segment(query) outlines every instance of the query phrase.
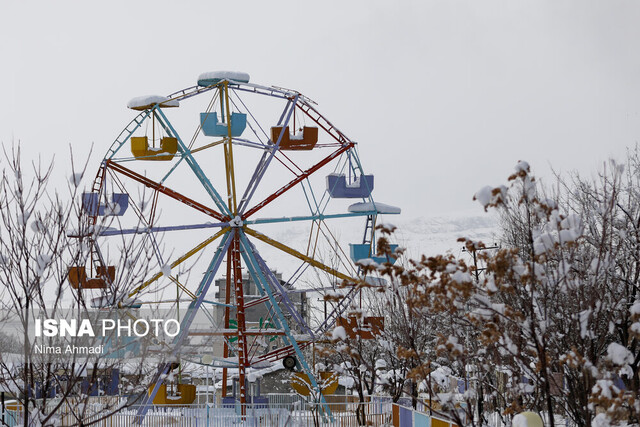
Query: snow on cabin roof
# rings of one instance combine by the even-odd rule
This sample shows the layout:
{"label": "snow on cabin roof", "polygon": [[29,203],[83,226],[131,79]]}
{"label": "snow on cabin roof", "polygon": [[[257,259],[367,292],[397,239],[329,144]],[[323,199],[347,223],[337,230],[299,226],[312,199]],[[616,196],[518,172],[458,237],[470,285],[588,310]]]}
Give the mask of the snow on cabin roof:
{"label": "snow on cabin roof", "polygon": [[231,80],[242,83],[249,83],[250,77],[248,73],[232,71],[215,71],[211,72],[202,73],[198,78],[198,86],[208,86],[216,84],[223,80]]}
{"label": "snow on cabin roof", "polygon": [[370,202],[359,202],[349,206],[348,211],[352,213],[363,212],[375,211],[381,214],[401,214],[401,208],[392,206],[377,202],[375,204]]}
{"label": "snow on cabin roof", "polygon": [[167,96],[151,95],[132,98],[127,104],[127,108],[140,111],[148,109],[154,106],[159,104],[160,108],[173,107],[179,107],[179,101],[175,100],[170,100]]}

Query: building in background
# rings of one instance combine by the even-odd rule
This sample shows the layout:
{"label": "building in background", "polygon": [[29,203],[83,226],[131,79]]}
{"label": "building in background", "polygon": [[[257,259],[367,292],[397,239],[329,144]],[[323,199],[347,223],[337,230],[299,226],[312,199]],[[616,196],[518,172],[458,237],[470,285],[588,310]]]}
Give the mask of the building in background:
{"label": "building in background", "polygon": [[[248,328],[255,327],[269,323],[273,323],[271,320],[271,314],[265,304],[251,305],[251,302],[263,297],[260,293],[256,284],[249,275],[243,274],[243,286],[245,306],[248,306],[245,311],[245,320]],[[300,315],[308,325],[309,319],[307,293],[303,291],[296,291],[290,284],[286,283],[282,280],[282,274],[274,271],[274,274],[279,281],[283,288],[287,290],[287,295]],[[224,303],[226,299],[226,277],[223,276],[214,282],[218,289],[215,294],[215,299],[217,302]],[[223,325],[224,315],[224,307],[218,306],[216,312],[216,320],[219,325]],[[284,304],[280,303],[279,306],[287,320],[291,320],[290,315]],[[230,318],[235,318],[235,308],[232,308]],[[292,330],[296,329],[295,321],[289,324]],[[234,306],[234,296],[232,293],[230,304]],[[299,333],[303,332],[298,329],[293,332]]]}

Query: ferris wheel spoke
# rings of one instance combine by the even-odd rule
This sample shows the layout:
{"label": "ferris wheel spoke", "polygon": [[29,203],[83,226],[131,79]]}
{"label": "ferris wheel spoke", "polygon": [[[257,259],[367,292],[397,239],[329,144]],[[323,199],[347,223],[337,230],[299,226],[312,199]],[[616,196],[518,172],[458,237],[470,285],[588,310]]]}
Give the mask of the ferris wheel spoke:
{"label": "ferris wheel spoke", "polygon": [[[272,291],[269,286],[265,286],[265,290],[269,296],[271,302],[271,306],[280,320],[280,324],[275,327],[281,327],[284,331],[286,338],[285,343],[293,348],[298,357],[298,361],[307,375],[314,389],[319,389],[318,385],[313,372],[305,360],[302,350],[286,321]],[[262,283],[268,283],[260,268],[255,269],[255,266],[260,265],[256,252],[248,241],[245,234],[241,232],[239,238],[244,248],[244,253],[251,261],[248,265],[254,266],[254,272]]]}
{"label": "ferris wheel spoke", "polygon": [[216,223],[206,222],[208,223],[174,226],[147,227],[147,226],[124,229],[116,229],[108,228],[98,232],[98,236],[105,236],[124,235],[148,233],[157,233],[175,231],[182,231],[200,229],[227,227],[229,223],[228,222]]}
{"label": "ferris wheel spoke", "polygon": [[323,214],[325,209],[321,209],[318,203],[316,195],[308,179],[302,182],[301,185],[302,190],[307,203],[312,214]]}
{"label": "ferris wheel spoke", "polygon": [[183,142],[161,109],[157,109],[160,121],[163,121],[165,126],[168,128],[170,134],[172,134],[177,140],[179,147],[183,154],[182,158],[185,160],[196,176],[219,209],[228,215],[232,215],[224,203],[222,198],[215,189],[198,163]]}
{"label": "ferris wheel spoke", "polygon": [[[243,245],[244,249],[243,256],[249,272],[261,295],[265,295],[257,301],[264,302],[269,302],[270,310],[279,316],[273,320],[276,322],[276,327],[281,327],[282,319],[280,319],[279,312],[273,305],[282,302],[287,310],[303,332],[313,335],[311,330],[295,307],[288,295],[287,291],[281,284],[273,272],[268,266],[257,250],[244,237]],[[273,292],[277,290],[277,295]]]}
{"label": "ferris wheel spoke", "polygon": [[[170,264],[170,266],[172,269],[178,266],[185,261],[206,247],[211,243],[226,233],[230,231],[230,227],[226,227],[216,233],[212,236],[202,242],[180,257]],[[133,290],[129,293],[128,298],[131,298],[143,290],[163,276],[163,272],[159,272],[155,274],[141,285]]]}
{"label": "ferris wheel spoke", "polygon": [[169,279],[189,297],[192,299],[190,300],[194,300],[198,297],[193,293],[183,284],[175,277],[173,276],[169,276]]}
{"label": "ferris wheel spoke", "polygon": [[277,147],[269,147],[263,153],[259,161],[255,171],[250,180],[240,201],[240,204],[238,208],[240,213],[242,213],[246,207],[246,206],[256,189],[258,184],[266,170],[268,164],[273,157]]}
{"label": "ferris wheel spoke", "polygon": [[247,227],[245,227],[244,232],[278,249],[310,264],[315,267],[320,269],[336,277],[351,283],[357,283],[356,279],[353,278],[321,263],[313,258],[303,254],[296,250],[265,235]]}
{"label": "ferris wheel spoke", "polygon": [[212,148],[219,145],[223,144],[225,141],[225,139],[221,139],[199,147],[191,149],[189,153],[193,154],[206,149]]}
{"label": "ferris wheel spoke", "polygon": [[134,180],[149,188],[164,194],[191,207],[217,219],[221,221],[227,221],[228,217],[223,216],[222,214],[171,189],[125,167],[108,159],[105,166],[110,169]]}
{"label": "ferris wheel spoke", "polygon": [[[226,108],[227,137],[224,144],[225,164],[227,186],[227,190],[229,211],[235,216],[238,214],[238,210],[236,185],[234,159],[233,156],[233,139],[231,125],[231,114],[229,102],[229,82],[225,81],[219,88],[221,96],[220,97],[221,107]],[[223,118],[224,116],[224,108],[223,110]]]}
{"label": "ferris wheel spoke", "polygon": [[286,290],[281,284],[271,269],[267,265],[265,261],[257,251],[253,248],[251,248],[254,256],[259,265],[260,268],[280,294],[283,303],[302,331],[311,335],[312,340],[313,338],[313,333],[290,299]]}
{"label": "ferris wheel spoke", "polygon": [[315,172],[354,146],[354,142],[349,142],[316,164],[299,175],[287,184],[246,212],[243,216],[247,218],[273,201],[290,189],[294,187]]}
{"label": "ferris wheel spoke", "polygon": [[363,216],[374,215],[377,211],[364,211],[362,212],[351,212],[336,214],[322,214],[301,216],[274,218],[262,218],[254,220],[250,220],[243,222],[248,225],[267,224],[287,223],[291,222],[312,221],[357,217]]}
{"label": "ferris wheel spoke", "polygon": [[345,311],[351,302],[358,292],[358,287],[353,287],[347,292],[333,308],[331,312],[327,315],[323,322],[316,328],[315,333],[316,335],[320,335],[326,331],[334,325],[341,313]]}
{"label": "ferris wheel spoke", "polygon": [[278,141],[273,141],[274,144],[269,151],[264,153],[254,172],[242,198],[239,212],[243,213],[258,187],[268,167],[278,151],[279,144],[285,132],[291,117],[291,116],[295,109],[295,103],[297,102],[298,96],[293,99],[288,101],[278,121],[278,126],[282,126],[282,129],[278,138]]}

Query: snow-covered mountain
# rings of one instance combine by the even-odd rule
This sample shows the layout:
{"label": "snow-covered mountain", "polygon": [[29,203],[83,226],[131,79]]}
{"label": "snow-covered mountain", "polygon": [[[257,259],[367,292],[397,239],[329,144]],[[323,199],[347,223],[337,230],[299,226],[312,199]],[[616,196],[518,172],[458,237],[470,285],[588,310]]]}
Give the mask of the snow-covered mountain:
{"label": "snow-covered mountain", "polygon": [[[416,218],[389,217],[382,220],[398,227],[392,238],[393,241],[406,249],[406,257],[417,259],[423,254],[429,256],[442,253],[450,252],[457,256],[466,256],[461,252],[463,245],[456,240],[461,237],[465,237],[482,241],[487,245],[495,243],[498,223],[496,217],[487,213],[468,213],[464,212],[441,216],[420,217]],[[263,231],[276,240],[301,251],[306,248],[309,240],[308,228],[300,224],[291,223],[284,227],[279,227]],[[300,265],[299,261],[289,255],[266,245],[258,248],[271,268],[283,273],[283,278],[288,279]],[[342,242],[361,242],[363,232],[362,223],[352,226],[345,226],[340,229],[336,238]],[[349,250],[348,244],[341,244],[345,252]]]}
{"label": "snow-covered mountain", "polygon": [[490,214],[455,213],[445,216],[423,217],[409,219],[401,218],[393,223],[398,227],[395,236],[398,243],[407,249],[408,257],[417,258],[422,254],[429,255],[451,252],[457,255],[462,248],[462,244],[456,240],[461,237],[484,241],[487,245],[495,243],[497,238],[498,226],[497,218]]}

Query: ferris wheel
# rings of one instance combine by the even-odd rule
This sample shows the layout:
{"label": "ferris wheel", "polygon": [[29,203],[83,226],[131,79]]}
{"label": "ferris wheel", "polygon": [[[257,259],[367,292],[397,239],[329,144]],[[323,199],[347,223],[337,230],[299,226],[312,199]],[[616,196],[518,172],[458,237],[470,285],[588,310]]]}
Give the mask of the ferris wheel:
{"label": "ferris wheel", "polygon": [[[356,283],[361,275],[357,261],[369,258],[378,263],[395,262],[395,258],[375,254],[376,223],[380,214],[399,214],[401,209],[373,201],[374,176],[363,169],[356,144],[319,112],[314,101],[294,90],[251,83],[247,73],[221,71],[201,74],[195,85],[166,96],[146,96],[132,99],[127,106],[137,112],[106,152],[90,191],[83,195],[83,206],[92,235],[87,263],[71,268],[68,279],[73,287],[100,293],[93,301],[95,307],[114,306],[136,308],[146,304],[184,303],[179,333],[172,342],[171,355],[184,355],[191,335],[200,334],[219,339],[223,353],[210,358],[214,366],[237,369],[241,404],[244,400],[247,369],[286,358],[309,376],[312,387],[319,388],[302,350],[329,330],[354,297],[355,289],[342,291],[340,300],[315,323],[302,313],[295,299],[296,293],[314,283],[318,293],[336,292],[335,283]],[[126,265],[110,266],[109,246],[124,247],[129,241]],[[170,368],[169,364],[160,368],[155,386],[150,391],[148,404],[160,388],[163,376]],[[358,228],[358,241],[345,242],[342,233]],[[270,256],[293,267],[283,275],[275,271],[284,267],[271,262]],[[202,328],[196,319],[204,312],[210,324]],[[286,238],[287,230],[295,230],[294,238]],[[261,315],[259,321],[251,316],[258,311]]]}

